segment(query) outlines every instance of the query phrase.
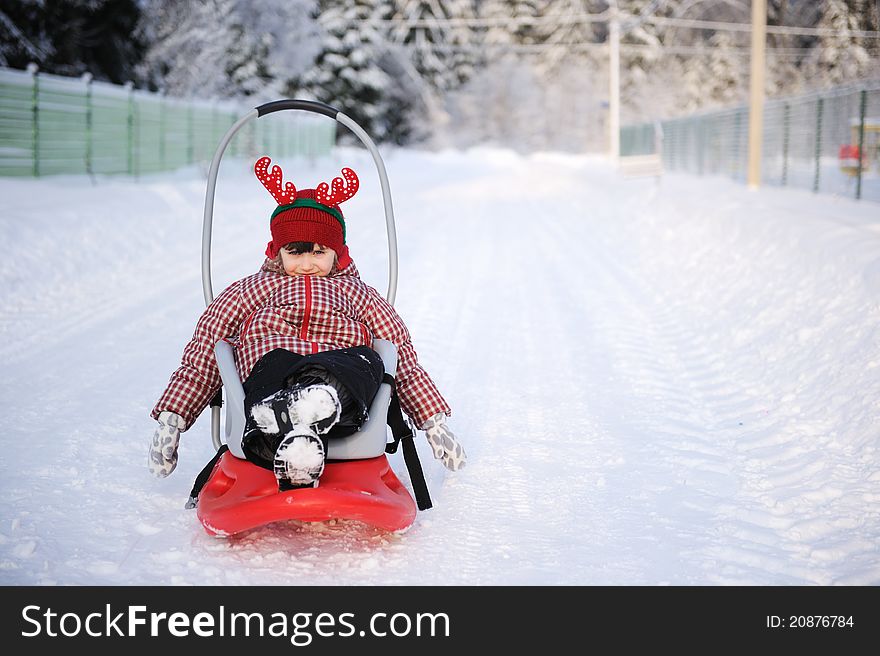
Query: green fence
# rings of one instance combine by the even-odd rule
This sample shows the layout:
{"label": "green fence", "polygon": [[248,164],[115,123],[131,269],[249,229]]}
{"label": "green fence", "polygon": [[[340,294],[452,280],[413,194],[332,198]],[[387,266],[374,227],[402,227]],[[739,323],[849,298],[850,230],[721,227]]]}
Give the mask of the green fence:
{"label": "green fence", "polygon": [[[37,176],[59,174],[105,174],[120,173],[134,175],[173,169],[198,162],[210,161],[223,134],[253,106],[230,102],[209,102],[177,99],[128,87],[92,81],[88,75],[81,78],[67,78],[41,73],[0,68],[0,176]],[[335,142],[336,122],[303,112],[282,112],[248,123],[233,139],[226,150],[229,155],[254,156],[265,153],[277,158],[299,155],[312,157],[327,153]]]}
{"label": "green fence", "polygon": [[[761,173],[762,184],[794,187],[864,199],[880,201],[880,81],[853,87],[841,88],[826,92],[765,101],[764,107]],[[640,155],[661,151],[664,169],[706,175],[723,175],[746,182],[748,161],[748,107],[737,107],[648,124],[624,126],[621,130],[621,156]]]}

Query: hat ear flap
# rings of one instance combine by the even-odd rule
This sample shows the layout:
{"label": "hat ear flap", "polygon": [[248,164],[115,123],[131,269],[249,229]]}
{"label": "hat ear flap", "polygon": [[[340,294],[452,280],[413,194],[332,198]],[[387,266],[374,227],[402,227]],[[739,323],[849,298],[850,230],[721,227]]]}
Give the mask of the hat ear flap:
{"label": "hat ear flap", "polygon": [[347,245],[343,245],[342,249],[337,252],[337,266],[339,270],[346,268],[352,262],[350,255],[349,250]]}

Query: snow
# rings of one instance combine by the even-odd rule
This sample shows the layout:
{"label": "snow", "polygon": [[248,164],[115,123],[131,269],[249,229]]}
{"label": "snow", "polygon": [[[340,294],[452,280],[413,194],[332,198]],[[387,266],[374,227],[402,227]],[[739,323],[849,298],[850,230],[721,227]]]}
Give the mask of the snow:
{"label": "snow", "polygon": [[[204,180],[197,169],[142,178],[0,179],[0,238],[7,252],[0,262],[0,395],[5,423],[4,456],[0,462],[0,585],[256,585],[663,584],[856,585],[880,583],[880,465],[876,416],[880,394],[880,214],[876,203],[773,187],[754,191],[724,178],[623,178],[603,158],[482,148],[434,153],[395,149],[384,152],[394,195],[401,260],[397,307],[412,332],[420,359],[455,409],[449,424],[469,455],[468,467],[452,474],[441,467],[421,435],[417,443],[435,505],[404,534],[389,534],[351,522],[275,524],[228,538],[210,537],[184,505],[195,476],[212,455],[207,412],[182,437],[179,467],[167,480],[152,479],[145,465],[154,423],[149,416],[203,307],[199,268]],[[215,207],[214,292],[258,268],[266,241],[271,200],[248,169],[253,162],[223,161]],[[361,191],[346,205],[352,254],[367,282],[386,290],[387,256],[378,179],[364,150],[341,150],[325,160],[282,162],[286,176],[302,188],[330,179],[348,164],[360,173]],[[410,484],[399,453],[389,457],[404,484]]]}
{"label": "snow", "polygon": [[257,404],[251,408],[251,415],[258,427],[265,432],[278,433],[279,429],[273,409],[269,405]]}
{"label": "snow", "polygon": [[320,443],[316,437],[303,434],[292,436],[289,432],[284,441],[290,439],[289,444],[285,445],[283,441],[276,454],[276,458],[285,462],[290,482],[296,484],[313,483],[317,473],[323,470],[324,458],[320,448]]}

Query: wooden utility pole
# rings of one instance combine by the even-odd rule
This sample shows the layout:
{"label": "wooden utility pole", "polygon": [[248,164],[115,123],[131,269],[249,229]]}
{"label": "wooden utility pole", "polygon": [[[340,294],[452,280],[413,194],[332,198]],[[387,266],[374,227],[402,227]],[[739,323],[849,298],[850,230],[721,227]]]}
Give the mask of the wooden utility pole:
{"label": "wooden utility pole", "polygon": [[759,188],[761,179],[761,156],[763,124],[765,62],[766,32],[766,19],[767,15],[766,0],[752,0],[752,28],[750,80],[749,125],[748,150],[748,168],[747,181],[749,188]]}

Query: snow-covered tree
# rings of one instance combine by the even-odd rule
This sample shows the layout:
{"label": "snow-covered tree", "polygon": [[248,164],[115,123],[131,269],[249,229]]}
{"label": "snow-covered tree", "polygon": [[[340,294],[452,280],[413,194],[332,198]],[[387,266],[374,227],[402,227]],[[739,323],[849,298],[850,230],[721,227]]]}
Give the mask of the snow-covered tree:
{"label": "snow-covered tree", "polygon": [[[657,95],[652,95],[648,101],[643,95],[645,90],[657,77],[666,78],[670,71],[667,65],[672,58],[664,49],[664,29],[648,21],[651,17],[672,15],[678,8],[677,0],[662,2],[655,0],[618,0],[617,6],[621,13],[621,42],[620,63],[621,107],[622,116],[637,116],[641,119],[656,117],[660,106],[657,102]],[[664,86],[670,82],[664,81]]]}
{"label": "snow-covered tree", "polygon": [[317,41],[315,28],[310,13],[314,5],[314,0],[202,0],[187,2],[172,0],[146,0],[139,32],[151,45],[139,70],[144,81],[173,95],[209,97],[255,96],[261,99],[276,98],[290,80],[301,73],[314,55]]}
{"label": "snow-covered tree", "polygon": [[[361,125],[375,140],[402,143],[414,137],[411,112],[418,103],[418,96],[400,58],[385,38],[381,20],[387,17],[390,7],[380,0],[322,0],[318,5],[315,17],[320,30],[319,51],[312,64],[296,83],[296,95],[311,97],[339,108]],[[347,138],[347,133],[340,133],[341,138]]]}
{"label": "snow-covered tree", "polygon": [[432,20],[452,21],[471,18],[476,15],[472,0],[392,0],[394,24],[392,28],[392,39],[397,43],[406,45],[410,51],[414,68],[427,83],[440,94],[459,87],[471,77],[479,60],[479,53],[475,51],[471,27],[464,24],[444,23],[430,24]]}
{"label": "snow-covered tree", "polygon": [[713,103],[721,105],[729,105],[744,101],[749,79],[748,61],[734,51],[736,46],[734,37],[731,33],[719,31],[712,35],[708,42],[710,50],[706,67],[706,81],[705,90],[707,98]]}
{"label": "snow-covered tree", "polygon": [[539,12],[542,22],[535,26],[533,34],[534,40],[544,46],[538,66],[545,72],[551,72],[559,67],[562,62],[576,60],[586,67],[594,63],[596,58],[605,56],[597,49],[592,51],[592,56],[588,56],[587,44],[599,44],[603,41],[606,30],[605,26],[597,22],[587,21],[583,18],[590,14],[598,14],[604,7],[599,8],[594,0],[545,0],[539,8]]}
{"label": "snow-covered tree", "polygon": [[662,3],[655,0],[618,0],[617,5],[621,13],[622,32],[621,37],[621,43],[642,46],[646,46],[628,56],[628,61],[636,65],[641,61],[649,62],[656,61],[664,44],[665,28],[652,23],[650,19],[654,17],[668,17],[674,15],[679,8],[678,0],[668,0]]}
{"label": "snow-covered tree", "polygon": [[[866,40],[862,37],[835,34],[831,36],[820,35],[805,65],[805,70],[810,77],[817,79],[824,85],[836,85],[857,80],[878,71],[876,56],[872,57],[868,50]],[[876,4],[867,0],[824,0],[819,8],[820,16],[816,26],[841,32],[871,29],[871,6]],[[875,14],[878,9],[874,6]]]}
{"label": "snow-covered tree", "polygon": [[[490,23],[482,33],[482,43],[489,45],[527,45],[537,43],[539,38],[536,20],[540,14],[541,0],[485,0],[477,6],[477,15]],[[486,53],[491,60],[493,52]],[[517,19],[529,19],[524,22]]]}

